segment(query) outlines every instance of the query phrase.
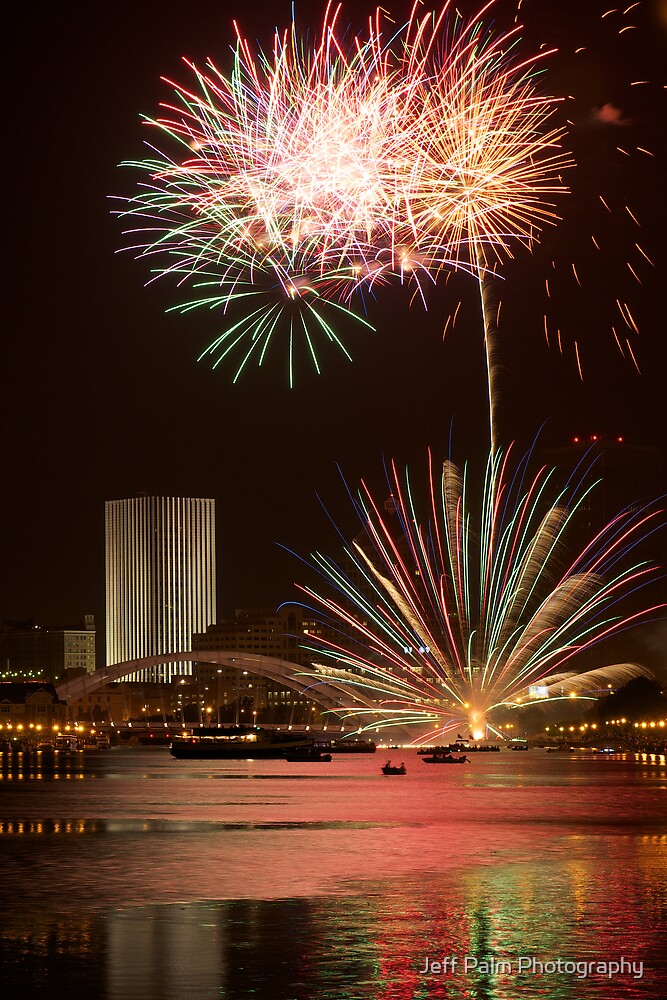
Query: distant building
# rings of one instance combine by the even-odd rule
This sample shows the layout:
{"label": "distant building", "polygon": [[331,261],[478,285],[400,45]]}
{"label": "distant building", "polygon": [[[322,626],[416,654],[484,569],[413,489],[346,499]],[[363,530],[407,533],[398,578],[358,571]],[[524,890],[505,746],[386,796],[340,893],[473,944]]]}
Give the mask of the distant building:
{"label": "distant building", "polygon": [[92,673],[96,666],[96,633],[94,615],[84,615],[79,627],[43,626],[32,620],[21,622],[4,622],[0,628],[0,678],[4,680],[19,679],[44,681],[58,683],[75,674]]}
{"label": "distant building", "polygon": [[121,685],[111,684],[102,686],[91,693],[87,693],[69,705],[70,718],[78,722],[88,722],[92,724],[109,723],[121,724],[131,718],[130,709],[127,696],[122,689]]}
{"label": "distant building", "polygon": [[[574,437],[567,445],[545,449],[542,454],[547,463],[555,467],[558,482],[564,484],[571,475],[576,482],[589,469],[586,482],[600,481],[589,494],[581,507],[569,533],[573,545],[580,549],[590,541],[600,529],[627,508],[639,509],[651,501],[655,501],[667,488],[665,477],[665,456],[661,448],[628,442],[622,435],[612,436],[589,434]],[[650,539],[648,553],[660,562],[664,557],[666,532],[660,532]]]}
{"label": "distant building", "polygon": [[55,726],[62,727],[67,721],[67,704],[59,700],[54,685],[50,683],[12,682],[0,682],[0,725],[4,734],[8,729],[28,735],[32,732],[51,732]]}
{"label": "distant building", "polygon": [[[564,555],[573,560],[596,538],[598,533],[625,509],[639,513],[644,507],[649,512],[664,509],[664,495],[667,490],[665,454],[660,447],[632,443],[622,435],[601,435],[596,433],[575,436],[568,444],[543,450],[542,456],[548,465],[556,469],[555,480],[563,487],[571,476],[573,484],[584,476],[587,484],[600,480],[583,502],[566,530]],[[636,628],[630,628],[578,654],[573,664],[577,667],[589,669],[613,662],[639,662],[654,669],[664,664],[664,650],[660,652],[660,636],[656,625],[644,624],[645,618],[640,617]],[[664,514],[659,514],[627,541],[635,542],[613,571],[645,562],[648,566],[663,567],[667,566],[667,532]],[[659,568],[647,586],[628,591],[617,611],[628,616],[641,615],[645,608],[664,602],[664,579]]]}
{"label": "distant building", "polygon": [[[141,496],[131,499],[109,501],[105,505],[106,552],[106,660],[109,665],[146,656],[190,650],[192,633],[202,631],[215,621],[216,596],[215,579],[215,500],[209,499]],[[169,681],[172,677],[191,673],[191,664],[166,659],[163,665],[128,676],[133,681]]]}
{"label": "distant building", "polygon": [[[197,662],[194,666],[192,684],[182,690],[181,701],[197,705],[203,718],[216,712],[219,707],[223,711],[234,706],[240,721],[250,721],[253,713],[267,712],[267,720],[296,719],[302,723],[307,712],[317,715],[310,700],[287,686],[233,666]],[[208,628],[206,632],[193,635],[192,651],[235,651],[277,658],[305,666],[311,664],[313,653],[303,648],[309,636],[318,632],[320,627],[313,618],[304,616],[300,608],[288,607],[278,610],[264,608],[236,609],[235,614]]]}

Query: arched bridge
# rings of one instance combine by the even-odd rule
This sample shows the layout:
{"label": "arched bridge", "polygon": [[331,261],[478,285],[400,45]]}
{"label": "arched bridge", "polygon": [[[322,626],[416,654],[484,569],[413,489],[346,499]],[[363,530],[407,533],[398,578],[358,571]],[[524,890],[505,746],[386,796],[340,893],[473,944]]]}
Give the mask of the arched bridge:
{"label": "arched bridge", "polygon": [[[350,691],[345,693],[324,677],[321,681],[302,675],[299,665],[282,659],[243,652],[229,651],[206,651],[198,650],[148,656],[100,668],[92,673],[80,676],[57,685],[58,697],[70,704],[87,694],[93,693],[105,684],[117,681],[128,675],[169,662],[196,662],[233,667],[273,680],[313,700],[326,710],[340,712],[350,707]],[[373,702],[362,694],[355,693],[354,701],[361,707],[378,708]]]}

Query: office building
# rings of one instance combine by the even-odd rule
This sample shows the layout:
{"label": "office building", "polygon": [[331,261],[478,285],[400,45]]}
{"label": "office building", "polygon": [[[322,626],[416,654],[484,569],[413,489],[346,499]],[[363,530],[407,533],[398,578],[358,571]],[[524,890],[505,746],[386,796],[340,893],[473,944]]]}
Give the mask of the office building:
{"label": "office building", "polygon": [[[587,483],[597,483],[581,505],[568,534],[573,550],[582,550],[604,525],[608,524],[624,510],[631,510],[637,513],[646,507],[657,506],[655,502],[666,489],[664,454],[660,448],[631,442],[623,436],[588,434],[574,437],[569,444],[543,450],[543,456],[548,465],[556,467],[556,480],[563,485],[569,480],[572,485],[583,480]],[[665,531],[651,534],[648,544],[640,548],[644,557],[661,562],[665,559]]]}
{"label": "office building", "polygon": [[[215,501],[211,499],[140,496],[130,499],[108,501],[105,505],[106,551],[106,610],[107,666],[142,657],[190,650],[193,633],[203,631],[215,621],[216,598],[215,575]],[[172,677],[191,673],[191,665],[186,661],[171,660],[167,657],[162,665],[127,676],[130,681],[170,681]]]}

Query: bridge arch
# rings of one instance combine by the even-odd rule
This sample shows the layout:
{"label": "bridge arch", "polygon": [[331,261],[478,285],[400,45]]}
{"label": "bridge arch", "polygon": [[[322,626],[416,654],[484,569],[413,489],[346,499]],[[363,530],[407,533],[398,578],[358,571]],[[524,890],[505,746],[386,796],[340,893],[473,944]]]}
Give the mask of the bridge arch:
{"label": "bridge arch", "polygon": [[[278,658],[238,651],[205,651],[199,650],[147,656],[99,668],[90,674],[86,674],[61,683],[55,687],[59,698],[71,704],[84,696],[99,690],[103,685],[117,681],[128,675],[169,662],[193,662],[234,667],[273,680],[314,701],[327,711],[340,712],[350,708],[349,697],[324,677],[319,681],[303,675],[298,664]],[[360,707],[378,708],[373,702],[362,694],[355,693],[355,700]]]}

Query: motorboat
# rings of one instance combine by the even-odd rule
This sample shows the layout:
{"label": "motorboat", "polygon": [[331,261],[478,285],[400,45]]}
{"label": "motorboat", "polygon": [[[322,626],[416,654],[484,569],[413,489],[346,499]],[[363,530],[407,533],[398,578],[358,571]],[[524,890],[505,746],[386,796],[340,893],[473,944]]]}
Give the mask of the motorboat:
{"label": "motorboat", "polygon": [[79,740],[76,735],[60,734],[56,737],[55,748],[58,751],[73,752],[79,750]]}

